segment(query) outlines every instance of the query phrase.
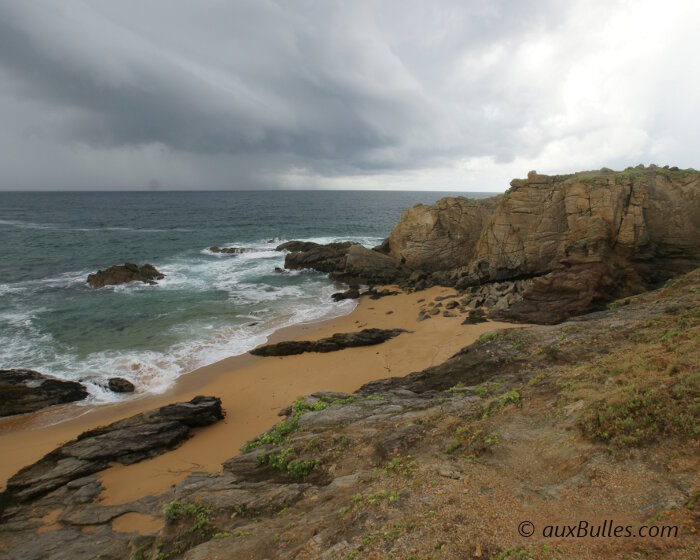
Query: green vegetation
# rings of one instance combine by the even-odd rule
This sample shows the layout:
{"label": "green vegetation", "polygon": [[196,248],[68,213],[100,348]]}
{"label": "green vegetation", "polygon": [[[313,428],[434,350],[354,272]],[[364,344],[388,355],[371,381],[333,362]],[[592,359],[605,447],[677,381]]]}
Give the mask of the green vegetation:
{"label": "green vegetation", "polygon": [[462,448],[463,455],[470,459],[475,460],[489,449],[499,443],[499,435],[496,433],[485,433],[482,429],[472,426],[460,426],[455,432],[455,434],[445,449],[445,453],[449,454],[453,454]]}
{"label": "green vegetation", "polygon": [[514,389],[500,395],[496,398],[490,401],[483,411],[482,418],[486,418],[503,410],[507,405],[512,404],[519,406],[521,405],[521,396],[518,390]]}
{"label": "green vegetation", "polygon": [[309,475],[312,469],[318,464],[318,460],[301,460],[297,458],[293,447],[288,447],[277,453],[262,453],[258,458],[258,465],[262,466],[265,465],[275,469],[287,472],[295,478],[304,478]]}
{"label": "green vegetation", "polygon": [[483,344],[497,339],[504,336],[504,334],[500,332],[489,332],[481,335],[475,342],[475,344]]}
{"label": "green vegetation", "polygon": [[291,420],[285,420],[277,424],[269,431],[257,438],[246,443],[242,448],[243,453],[249,451],[266,444],[281,445],[288,442],[291,434],[299,430],[299,425],[298,421],[301,416],[307,412],[323,410],[334,405],[345,405],[360,401],[382,400],[382,397],[375,396],[361,397],[351,397],[353,396],[342,399],[321,399],[314,403],[310,403],[302,399],[297,399],[292,406]]}
{"label": "green vegetation", "polygon": [[[700,433],[700,331],[700,307],[693,307],[643,320],[631,327],[613,353],[601,357],[592,363],[574,369],[566,381],[559,382],[563,396],[568,402],[583,401],[586,405],[578,423],[584,434],[592,440],[606,443],[611,452],[646,445],[665,437],[696,438]],[[685,288],[686,279],[680,278],[666,284],[660,295],[668,296]],[[621,338],[619,333],[601,333],[601,336]]]}

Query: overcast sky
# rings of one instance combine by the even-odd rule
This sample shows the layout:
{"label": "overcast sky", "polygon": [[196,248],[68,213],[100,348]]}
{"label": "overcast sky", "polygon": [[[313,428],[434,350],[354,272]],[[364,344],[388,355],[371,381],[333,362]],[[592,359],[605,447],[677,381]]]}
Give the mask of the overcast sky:
{"label": "overcast sky", "polygon": [[171,0],[0,0],[0,189],[84,189],[353,188],[503,191],[512,177],[523,176],[531,169],[549,173],[653,163],[700,167],[700,32],[700,1],[540,0],[371,1]]}

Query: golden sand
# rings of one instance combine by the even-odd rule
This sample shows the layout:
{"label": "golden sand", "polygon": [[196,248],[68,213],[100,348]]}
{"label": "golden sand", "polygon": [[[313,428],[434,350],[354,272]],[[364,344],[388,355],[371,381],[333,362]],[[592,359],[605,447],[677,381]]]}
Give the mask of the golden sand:
{"label": "golden sand", "polygon": [[52,408],[38,413],[0,421],[0,448],[2,455],[0,482],[3,486],[11,475],[82,432],[171,402],[188,400],[197,395],[220,396],[227,417],[213,426],[193,430],[193,437],[174,450],[149,460],[127,466],[115,465],[100,473],[105,490],[100,498],[107,504],[116,504],[161,493],[195,471],[218,472],[222,462],[236,455],[243,444],[279,421],[278,411],[299,397],[321,390],[352,392],[369,381],[394,376],[402,376],[442,362],[487,331],[514,326],[506,323],[491,322],[474,325],[461,325],[462,318],[438,315],[421,322],[416,321],[420,307],[438,295],[453,294],[453,290],[437,287],[425,291],[386,297],[376,300],[362,298],[354,311],[346,316],[322,322],[284,329],[273,336],[272,341],[295,339],[318,339],[340,332],[350,332],[368,328],[403,328],[409,331],[380,345],[346,349],[329,353],[307,353],[295,356],[271,357],[237,356],[199,369],[182,377],[167,394],[140,398],[113,405],[88,406],[75,404]]}

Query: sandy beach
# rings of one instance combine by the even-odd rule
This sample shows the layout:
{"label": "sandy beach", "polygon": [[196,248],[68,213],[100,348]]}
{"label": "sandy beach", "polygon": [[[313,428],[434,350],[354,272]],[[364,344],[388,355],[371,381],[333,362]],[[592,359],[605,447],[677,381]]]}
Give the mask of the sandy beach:
{"label": "sandy beach", "polygon": [[416,321],[420,307],[435,296],[453,294],[454,290],[436,287],[425,291],[385,297],[377,300],[362,298],[353,312],[344,317],[282,329],[271,337],[271,342],[294,339],[316,339],[340,332],[351,332],[370,327],[383,328],[403,328],[409,331],[381,345],[347,349],[324,354],[312,353],[282,357],[255,357],[249,354],[233,357],[199,369],[184,376],[165,394],[138,398],[114,405],[69,405],[51,408],[34,414],[0,420],[0,446],[3,458],[0,468],[0,484],[4,486],[8,478],[21,468],[34,462],[63,442],[70,440],[85,431],[168,403],[188,400],[197,395],[213,395],[222,399],[227,418],[215,425],[197,430],[194,436],[178,448],[153,459],[128,466],[114,465],[101,474],[104,490],[101,499],[106,504],[119,504],[142,496],[162,493],[193,471],[218,472],[223,461],[236,455],[245,442],[268,429],[279,420],[278,411],[299,397],[320,390],[352,392],[371,380],[404,375],[440,363],[487,331],[513,326],[506,323],[490,322],[474,325],[461,325],[462,318],[437,316],[421,322]]}

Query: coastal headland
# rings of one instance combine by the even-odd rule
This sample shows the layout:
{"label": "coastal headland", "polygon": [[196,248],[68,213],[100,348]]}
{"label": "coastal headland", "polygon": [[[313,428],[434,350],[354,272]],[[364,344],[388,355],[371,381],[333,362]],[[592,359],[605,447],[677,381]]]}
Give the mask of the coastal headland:
{"label": "coastal headland", "polygon": [[[280,331],[268,342],[313,341],[298,355],[238,356],[185,375],[168,393],[101,407],[67,404],[0,421],[4,491],[0,499],[0,550],[6,558],[439,558],[541,558],[697,558],[700,367],[698,328],[700,317],[700,173],[654,166],[615,172],[605,170],[550,177],[532,172],[498,197],[480,201],[452,198],[407,210],[385,243],[374,250],[351,244],[287,246],[287,268],[315,268],[351,285],[387,286],[363,295],[351,315]],[[355,340],[366,329],[392,329],[392,336],[377,344],[328,349],[328,341]],[[113,438],[150,424],[136,449]],[[181,411],[206,404],[206,422],[199,423]],[[613,526],[630,532],[627,538],[599,538]],[[216,399],[226,417],[219,419]]]}

